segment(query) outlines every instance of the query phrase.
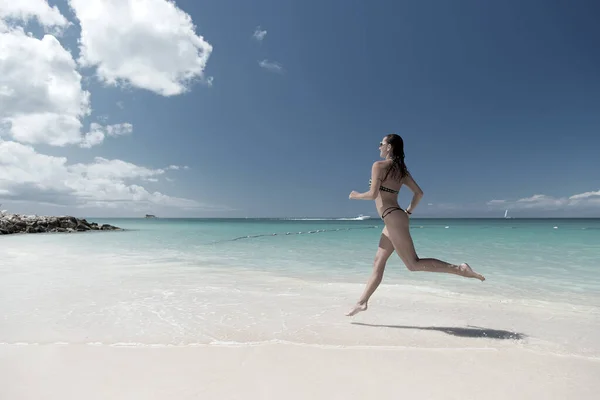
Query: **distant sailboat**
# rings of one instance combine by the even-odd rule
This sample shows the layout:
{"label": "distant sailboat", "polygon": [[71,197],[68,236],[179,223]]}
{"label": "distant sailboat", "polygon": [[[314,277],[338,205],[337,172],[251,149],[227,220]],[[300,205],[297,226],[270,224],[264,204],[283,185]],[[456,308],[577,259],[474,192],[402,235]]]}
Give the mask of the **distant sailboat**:
{"label": "distant sailboat", "polygon": [[510,219],[512,218],[508,216],[508,209],[505,210],[504,218],[506,219]]}

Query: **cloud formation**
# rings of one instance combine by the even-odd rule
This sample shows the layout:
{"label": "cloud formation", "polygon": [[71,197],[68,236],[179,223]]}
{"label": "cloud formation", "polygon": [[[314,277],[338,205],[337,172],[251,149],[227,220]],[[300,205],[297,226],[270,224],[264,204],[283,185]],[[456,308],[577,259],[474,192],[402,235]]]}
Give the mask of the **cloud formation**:
{"label": "cloud formation", "polygon": [[8,23],[15,22],[28,22],[35,19],[40,25],[47,29],[52,27],[56,34],[61,33],[63,29],[67,27],[71,24],[60,12],[56,6],[50,7],[46,0],[0,0],[0,19]]}
{"label": "cloud formation", "polygon": [[122,160],[111,160],[96,156],[93,162],[69,164],[67,158],[38,154],[32,146],[10,141],[0,141],[0,193],[4,198],[31,201],[42,201],[49,204],[70,205],[81,207],[111,207],[115,205],[123,206],[158,205],[192,209],[212,208],[197,201],[169,196],[159,192],[150,192],[139,184],[144,181],[155,182],[174,167],[154,169],[136,165]]}
{"label": "cloud formation", "polygon": [[[120,83],[168,96],[179,94],[189,90],[192,81],[202,77],[212,47],[195,33],[191,18],[168,0],[69,0],[70,4],[81,24],[80,58],[77,63],[69,50],[62,45],[56,34],[73,24],[62,15],[57,7],[50,7],[46,0],[26,0],[16,1],[0,0],[0,198],[9,201],[83,208],[116,208],[137,210],[161,206],[192,210],[204,209],[208,210],[225,209],[147,189],[142,185],[159,184],[171,171],[186,170],[187,166],[172,165],[162,168],[151,168],[116,159],[96,157],[90,162],[69,163],[68,158],[42,154],[35,149],[37,145],[90,147],[102,144],[106,138],[130,135],[134,128],[130,122],[107,124],[109,117],[97,117],[103,124],[93,122],[84,130],[85,119],[92,115],[91,93],[83,88],[82,67],[93,67],[101,80],[110,84]],[[35,19],[48,33],[39,38],[25,31],[18,23],[26,23]]]}
{"label": "cloud formation", "polygon": [[499,208],[521,210],[556,210],[563,209],[586,208],[596,207],[600,206],[600,190],[577,194],[567,197],[557,197],[541,194],[536,194],[532,196],[515,200],[496,199],[488,201],[487,205],[494,208]]}
{"label": "cloud formation", "polygon": [[272,72],[276,72],[279,73],[283,72],[283,66],[280,64],[276,62],[270,61],[265,59],[259,62],[260,67],[261,67]]}
{"label": "cloud formation", "polygon": [[[192,83],[204,78],[204,71],[213,48],[203,37],[196,34],[194,25],[190,16],[176,6],[174,2],[163,0],[68,0],[81,26],[80,51],[79,62],[83,67],[95,67],[96,76],[103,82],[109,85],[121,85],[148,90],[163,96],[179,95],[190,90]],[[212,85],[212,78],[207,78],[205,83]]]}
{"label": "cloud formation", "polygon": [[104,141],[105,137],[116,137],[131,134],[134,127],[129,123],[118,124],[108,125],[104,126],[96,123],[91,123],[90,128],[90,132],[86,133],[80,146],[87,148],[100,144]]}
{"label": "cloud formation", "polygon": [[260,42],[264,39],[267,34],[267,32],[266,30],[262,30],[260,26],[258,26],[255,30],[253,34],[253,38],[258,41]]}
{"label": "cloud formation", "polygon": [[81,87],[82,76],[76,69],[76,64],[69,51],[65,49],[53,35],[46,35],[40,40],[25,33],[22,27],[11,27],[0,32],[1,53],[0,62],[0,135],[8,135],[20,142],[34,144],[47,144],[55,146],[63,146],[81,142],[82,119],[91,113],[90,100],[90,93]]}

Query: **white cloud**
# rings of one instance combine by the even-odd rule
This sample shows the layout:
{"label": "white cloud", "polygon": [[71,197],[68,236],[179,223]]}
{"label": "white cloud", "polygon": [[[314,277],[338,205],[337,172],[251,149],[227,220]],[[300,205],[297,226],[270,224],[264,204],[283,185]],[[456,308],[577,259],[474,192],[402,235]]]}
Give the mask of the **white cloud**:
{"label": "white cloud", "polygon": [[575,208],[593,207],[600,204],[600,190],[598,191],[592,191],[573,195],[569,197],[557,197],[541,194],[536,194],[526,198],[522,198],[515,201],[505,200],[492,200],[486,203],[488,206],[496,208],[523,209],[552,210]]}
{"label": "white cloud", "polygon": [[80,54],[79,62],[82,66],[95,67],[98,78],[111,86],[122,84],[144,89],[166,96],[177,95],[187,91],[192,82],[204,77],[204,71],[212,50],[211,45],[195,33],[195,27],[189,15],[177,7],[172,1],[162,0],[68,0],[81,25]]}
{"label": "white cloud", "polygon": [[255,30],[253,34],[253,38],[260,42],[264,39],[267,34],[267,32],[266,30],[262,30],[260,26],[258,26]]}
{"label": "white cloud", "polygon": [[0,136],[9,136],[20,143],[60,146],[79,144],[84,147],[100,144],[106,136],[117,136],[131,132],[131,124],[117,124],[104,127],[95,123],[91,123],[91,131],[82,136],[82,120],[91,114],[90,93],[82,88],[82,77],[76,69],[76,64],[71,55],[53,35],[44,35],[42,39],[38,39],[25,33],[21,27],[14,27],[0,32]]}
{"label": "white cloud", "polygon": [[117,124],[109,125],[104,126],[96,123],[91,123],[90,128],[90,132],[86,133],[80,145],[81,147],[88,148],[102,143],[106,136],[113,137],[121,136],[131,134],[133,128],[130,123]]}
{"label": "white cloud", "polygon": [[0,141],[0,193],[4,198],[28,201],[44,202],[48,204],[69,205],[80,207],[138,207],[142,204],[175,207],[189,209],[213,209],[209,206],[201,204],[193,200],[169,196],[158,192],[150,192],[136,182],[141,181],[150,181],[155,182],[166,173],[166,169],[153,169],[118,160],[110,160],[98,157],[91,163],[68,164],[66,158],[39,154],[30,146],[11,141]]}
{"label": "white cloud", "polygon": [[[30,202],[36,206],[48,204],[70,207],[98,207],[138,209],[159,206],[187,209],[226,210],[226,207],[214,207],[189,199],[170,196],[145,189],[142,184],[164,180],[169,171],[188,168],[175,165],[156,169],[144,167],[120,160],[113,160],[97,157],[91,162],[69,163],[67,158],[41,154],[33,148],[39,144],[58,146],[76,145],[89,147],[100,144],[107,138],[131,134],[133,126],[129,123],[107,125],[108,117],[96,117],[103,124],[92,122],[87,133],[83,134],[83,121],[91,115],[90,93],[82,88],[83,78],[70,52],[51,33],[38,38],[26,31],[15,22],[33,19],[45,27],[64,28],[70,24],[57,9],[40,0],[26,0],[11,2],[0,0],[0,198],[12,202]],[[95,62],[99,73],[112,70],[112,62],[127,55],[117,70],[116,78],[124,81],[135,76],[150,80],[158,79],[154,90],[168,95],[182,92],[186,83],[201,75],[211,47],[194,34],[189,16],[163,0],[135,0],[130,14],[116,17],[125,31],[114,31],[110,14],[130,4],[113,0],[84,2],[72,0],[83,19],[87,36],[80,44],[87,52],[82,57],[98,56],[107,57]],[[153,58],[149,56],[155,49],[160,56]],[[111,36],[105,41],[98,37],[104,34]],[[134,86],[139,83],[132,78],[128,82]],[[94,21],[94,13],[99,13],[98,21]],[[108,29],[103,29],[103,22],[108,22]],[[137,22],[129,23],[130,16]]]}
{"label": "white cloud", "polygon": [[95,180],[107,179],[112,180],[121,180],[137,178],[147,178],[165,174],[165,169],[149,169],[145,167],[141,167],[131,163],[119,160],[110,160],[100,157],[96,157],[93,164],[84,164],[80,163],[71,165],[69,170],[90,179]]}
{"label": "white cloud", "polygon": [[46,0],[0,0],[0,20],[10,20],[27,22],[35,18],[39,24],[47,28],[53,28],[57,34],[70,25],[70,23],[60,12],[56,6],[50,7]]}
{"label": "white cloud", "polygon": [[574,195],[569,197],[569,200],[580,200],[585,199],[600,198],[600,190],[596,191],[592,191]]}
{"label": "white cloud", "polygon": [[530,197],[517,200],[515,204],[520,208],[530,208],[553,209],[557,209],[568,205],[567,199],[561,198],[554,198],[554,197],[541,194],[537,194]]}
{"label": "white cloud", "polygon": [[79,143],[81,139],[81,119],[90,114],[90,93],[81,88],[81,76],[76,70],[76,65],[71,55],[53,35],[45,35],[41,40],[26,34],[21,27],[16,27],[0,32],[0,120],[2,124],[0,135],[9,135],[19,142],[34,144],[42,143],[57,146]]}
{"label": "white cloud", "polygon": [[281,72],[284,70],[283,69],[282,65],[276,62],[269,61],[265,59],[259,62],[260,67],[261,67],[270,71],[275,72]]}

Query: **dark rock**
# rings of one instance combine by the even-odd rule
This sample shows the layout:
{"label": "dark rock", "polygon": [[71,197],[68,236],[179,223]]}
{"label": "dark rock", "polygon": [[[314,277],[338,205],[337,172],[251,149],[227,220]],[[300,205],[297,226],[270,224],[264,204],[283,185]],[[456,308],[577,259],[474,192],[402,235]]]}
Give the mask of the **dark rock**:
{"label": "dark rock", "polygon": [[78,219],[72,216],[51,217],[47,216],[30,216],[15,214],[0,214],[0,235],[19,233],[34,233],[57,232],[63,233],[68,232],[83,232],[95,230],[121,230],[121,228],[106,224],[100,225],[94,222],[91,223],[84,219]]}
{"label": "dark rock", "polygon": [[60,223],[61,227],[66,228],[70,228],[72,229],[76,227],[77,225],[77,221],[73,221],[69,219],[63,219]]}
{"label": "dark rock", "polygon": [[89,226],[82,223],[80,223],[76,228],[77,231],[87,231],[92,229]]}

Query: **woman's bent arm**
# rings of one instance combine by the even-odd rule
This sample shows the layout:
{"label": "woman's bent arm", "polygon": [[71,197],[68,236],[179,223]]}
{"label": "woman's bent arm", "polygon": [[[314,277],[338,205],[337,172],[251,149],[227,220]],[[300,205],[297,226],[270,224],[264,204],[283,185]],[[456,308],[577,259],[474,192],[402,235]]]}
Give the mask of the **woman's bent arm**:
{"label": "woman's bent arm", "polygon": [[412,213],[414,209],[423,197],[423,192],[422,190],[410,174],[408,174],[404,179],[403,185],[404,184],[409,187],[409,188],[414,194],[410,204],[406,210],[408,213]]}
{"label": "woman's bent arm", "polygon": [[371,176],[371,186],[369,192],[360,193],[353,190],[348,198],[355,200],[372,200],[376,199],[379,193],[379,189],[381,181],[382,162],[375,162],[372,167]]}

